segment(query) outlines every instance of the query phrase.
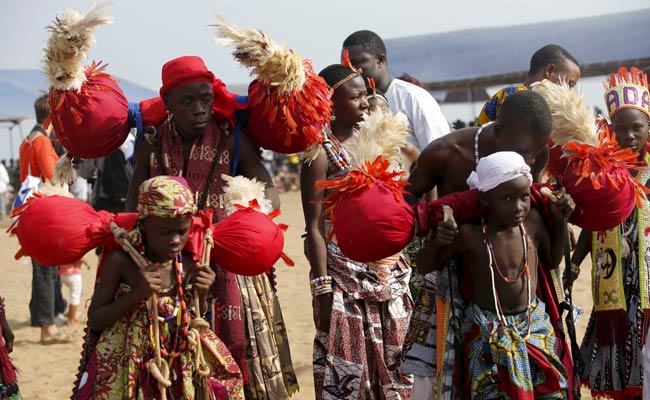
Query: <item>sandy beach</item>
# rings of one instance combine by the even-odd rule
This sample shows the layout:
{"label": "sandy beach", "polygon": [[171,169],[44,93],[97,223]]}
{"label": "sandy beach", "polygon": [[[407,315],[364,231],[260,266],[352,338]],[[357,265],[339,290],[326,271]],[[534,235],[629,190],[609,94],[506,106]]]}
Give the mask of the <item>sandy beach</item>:
{"label": "sandy beach", "polygon": [[[16,238],[4,234],[0,236],[0,256],[3,277],[0,281],[0,295],[6,298],[7,317],[15,335],[14,351],[11,355],[19,371],[19,385],[25,399],[42,399],[55,400],[69,398],[80,355],[88,302],[94,282],[97,260],[93,254],[85,257],[94,268],[82,270],[84,285],[81,322],[77,327],[64,327],[75,340],[70,344],[46,346],[39,345],[39,330],[29,326],[29,305],[31,286],[31,265],[29,259],[13,260],[18,247]],[[276,220],[290,225],[285,237],[285,251],[296,263],[295,267],[287,267],[281,262],[277,264],[278,295],[288,330],[293,360],[301,388],[294,399],[314,399],[311,362],[312,344],[314,333],[308,277],[309,267],[303,255],[303,245],[301,237],[304,226],[299,192],[290,192],[281,195],[283,214]],[[574,292],[575,302],[585,307],[585,314],[577,325],[578,338],[581,339],[591,310],[589,260],[586,260],[580,279],[576,282]],[[6,219],[0,222],[0,228],[6,229],[10,221]],[[64,296],[69,295],[64,287]],[[586,391],[584,398],[590,398]]]}

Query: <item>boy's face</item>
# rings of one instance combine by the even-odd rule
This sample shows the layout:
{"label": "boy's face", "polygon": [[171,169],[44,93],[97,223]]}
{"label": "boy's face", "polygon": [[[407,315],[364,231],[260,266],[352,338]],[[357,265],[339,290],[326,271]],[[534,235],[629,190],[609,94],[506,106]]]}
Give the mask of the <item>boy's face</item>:
{"label": "boy's face", "polygon": [[188,236],[192,221],[191,217],[161,218],[162,217],[148,217],[143,220],[143,233],[146,240],[146,244],[149,255],[153,262],[159,262],[166,261],[176,257],[182,250],[187,242]]}
{"label": "boy's face", "polygon": [[650,124],[648,116],[644,113],[635,109],[622,109],[615,114],[612,120],[612,128],[615,133],[616,139],[619,144],[622,148],[629,148],[636,152],[640,153],[641,156],[647,142],[650,128]]}
{"label": "boy's face", "polygon": [[205,131],[209,123],[212,114],[213,98],[212,88],[211,84],[203,82],[194,82],[171,90],[164,99],[167,108],[174,117],[174,122],[179,133],[196,137],[202,135]]}
{"label": "boy's face", "polygon": [[493,189],[479,194],[483,203],[488,206],[490,219],[505,227],[512,227],[517,226],[524,221],[530,209],[530,181],[525,177],[521,176],[506,182],[505,182]]}

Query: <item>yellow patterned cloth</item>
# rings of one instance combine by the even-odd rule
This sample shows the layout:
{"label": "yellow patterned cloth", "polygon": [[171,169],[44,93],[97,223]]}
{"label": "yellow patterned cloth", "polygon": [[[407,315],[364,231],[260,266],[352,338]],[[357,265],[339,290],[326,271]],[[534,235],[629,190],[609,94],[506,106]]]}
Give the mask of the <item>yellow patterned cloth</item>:
{"label": "yellow patterned cloth", "polygon": [[[146,363],[155,357],[154,350],[150,337],[150,329],[146,301],[141,300],[133,310],[125,314],[115,323],[101,332],[90,331],[84,347],[83,357],[78,380],[75,384],[73,398],[79,400],[111,400],[115,399],[130,400],[159,399],[160,395],[156,380],[147,372]],[[208,330],[201,334],[202,351],[210,370],[209,382],[211,395],[217,399],[244,400],[243,384],[240,371],[230,353],[218,337],[212,331]],[[170,379],[172,384],[167,390],[167,400],[196,400],[194,353],[190,350],[181,352],[179,356],[170,360]],[[166,322],[161,327],[160,334],[161,342],[169,349],[173,348],[176,330],[174,314],[175,300],[170,291],[160,294],[158,301],[158,313]],[[117,299],[128,294],[131,289],[129,285],[121,283],[115,297]],[[189,293],[185,298],[188,304],[192,303]]]}
{"label": "yellow patterned cloth", "polygon": [[479,115],[476,126],[481,126],[486,123],[491,122],[496,120],[501,106],[504,103],[508,96],[518,92],[528,90],[527,86],[519,85],[517,86],[512,86],[501,89],[488,100],[483,107]]}
{"label": "yellow patterned cloth", "polygon": [[144,181],[139,188],[137,211],[140,215],[139,218],[145,218],[151,216],[165,218],[173,218],[181,216],[190,216],[196,212],[196,207],[194,203],[192,192],[189,188],[187,182],[183,178],[171,176],[157,176]]}
{"label": "yellow patterned cloth", "polygon": [[[567,372],[556,352],[557,340],[543,301],[536,299],[531,303],[530,320],[526,312],[515,315],[505,315],[507,325],[501,325],[497,320],[496,313],[481,308],[474,304],[470,305],[464,326],[468,375],[470,399],[566,399],[567,379]],[[526,334],[530,324],[530,334]]]}

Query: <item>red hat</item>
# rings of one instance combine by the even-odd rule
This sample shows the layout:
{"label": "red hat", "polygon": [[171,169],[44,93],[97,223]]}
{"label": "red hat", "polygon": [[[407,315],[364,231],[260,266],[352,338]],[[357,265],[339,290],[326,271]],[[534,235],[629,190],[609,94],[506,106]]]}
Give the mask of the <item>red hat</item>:
{"label": "red hat", "polygon": [[208,70],[203,60],[197,56],[183,56],[169,61],[163,65],[162,72],[162,79],[163,85],[160,90],[160,96],[164,97],[166,93],[178,87],[197,82],[204,82],[212,84],[216,79],[213,73]]}

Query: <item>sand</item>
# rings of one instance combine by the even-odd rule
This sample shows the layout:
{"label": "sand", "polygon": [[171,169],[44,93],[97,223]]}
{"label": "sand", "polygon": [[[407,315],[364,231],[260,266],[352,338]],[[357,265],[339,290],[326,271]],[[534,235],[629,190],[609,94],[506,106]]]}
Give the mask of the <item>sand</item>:
{"label": "sand", "polygon": [[[11,355],[19,371],[19,385],[25,399],[42,399],[55,400],[69,398],[80,357],[83,329],[86,319],[86,309],[94,282],[95,270],[82,269],[84,284],[81,324],[75,327],[64,327],[74,339],[73,343],[45,346],[39,344],[39,330],[29,326],[29,304],[31,289],[31,260],[24,258],[16,261],[13,257],[18,248],[17,239],[2,233],[0,237],[0,256],[2,272],[0,283],[0,295],[6,298],[7,317],[15,335],[14,351]],[[277,220],[290,225],[286,233],[285,251],[296,263],[295,267],[288,267],[281,263],[277,264],[278,294],[289,336],[293,360],[301,389],[293,398],[298,399],[314,399],[311,363],[312,343],[314,332],[311,310],[311,297],[308,280],[309,265],[303,255],[303,243],[300,237],[304,229],[304,225],[299,192],[290,192],[281,195],[283,215]],[[588,265],[584,265],[582,275],[575,285],[575,301],[586,309],[586,314],[577,325],[578,338],[582,338],[591,308]],[[88,254],[87,259],[91,265],[96,266],[96,257]],[[0,222],[0,228],[6,229],[9,223],[6,219]],[[64,297],[68,295],[64,287]]]}

